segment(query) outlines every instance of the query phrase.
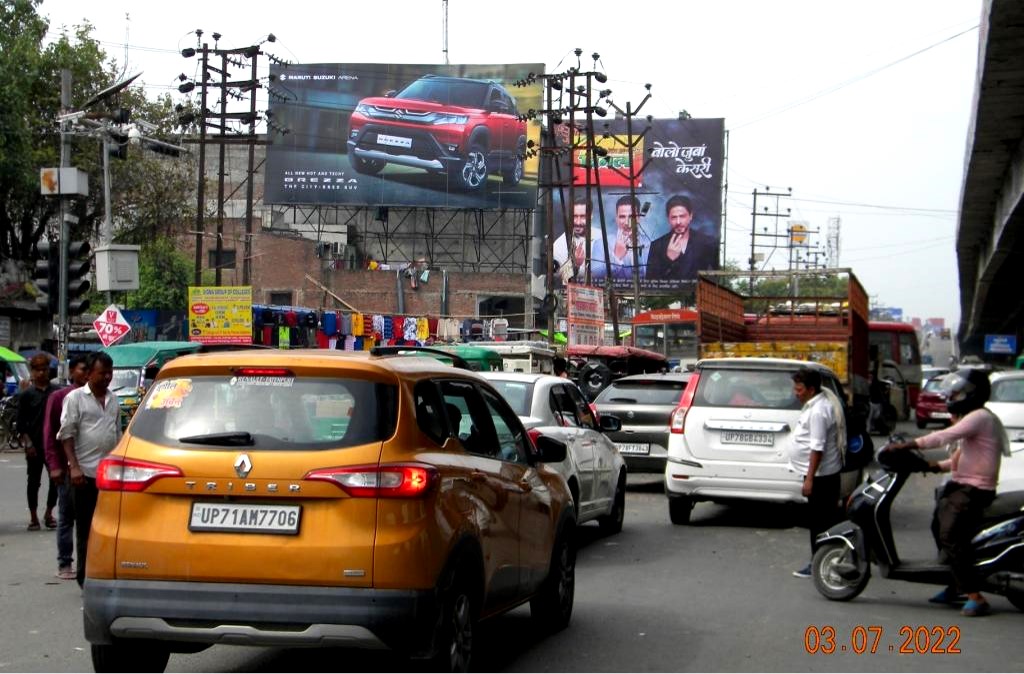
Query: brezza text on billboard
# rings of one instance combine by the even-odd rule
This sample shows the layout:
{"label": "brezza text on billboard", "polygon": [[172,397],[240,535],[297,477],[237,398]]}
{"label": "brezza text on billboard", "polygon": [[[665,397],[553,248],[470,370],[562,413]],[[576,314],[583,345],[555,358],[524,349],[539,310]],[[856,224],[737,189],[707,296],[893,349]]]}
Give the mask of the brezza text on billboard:
{"label": "brezza text on billboard", "polygon": [[541,108],[541,83],[516,85],[543,71],[543,64],[449,65],[355,64],[310,64],[271,67],[270,100],[265,203],[383,205],[484,209],[532,208],[536,207],[538,158],[527,150],[529,141],[539,142],[539,122],[526,120],[526,111]]}

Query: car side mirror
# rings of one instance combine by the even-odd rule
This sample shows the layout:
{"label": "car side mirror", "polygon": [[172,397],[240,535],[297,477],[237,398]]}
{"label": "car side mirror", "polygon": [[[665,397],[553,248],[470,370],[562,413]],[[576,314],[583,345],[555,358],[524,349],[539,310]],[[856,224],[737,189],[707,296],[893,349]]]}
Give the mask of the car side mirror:
{"label": "car side mirror", "polygon": [[535,441],[538,460],[544,463],[557,463],[565,460],[568,452],[566,444],[560,440],[546,435],[541,435]]}
{"label": "car side mirror", "polygon": [[621,430],[622,424],[621,419],[613,415],[601,415],[599,421],[601,430],[605,432],[616,432]]}

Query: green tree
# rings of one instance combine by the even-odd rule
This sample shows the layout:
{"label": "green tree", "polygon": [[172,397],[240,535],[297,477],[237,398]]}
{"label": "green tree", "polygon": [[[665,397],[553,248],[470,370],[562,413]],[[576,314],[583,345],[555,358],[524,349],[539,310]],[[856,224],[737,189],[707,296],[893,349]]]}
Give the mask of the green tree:
{"label": "green tree", "polygon": [[[60,165],[59,109],[62,68],[72,72],[72,109],[77,110],[96,93],[120,80],[123,75],[115,60],[109,60],[92,35],[92,26],[87,23],[64,30],[56,41],[43,45],[49,26],[47,20],[39,15],[40,0],[0,0],[0,101],[0,185],[0,259],[27,261],[49,224],[54,224],[59,201],[39,194],[39,168]],[[132,145],[127,161],[111,160],[112,220],[115,226],[115,241],[140,244],[171,233],[179,224],[189,221],[194,211],[191,196],[195,166],[191,157],[168,158]],[[89,173],[90,193],[78,209],[79,222],[72,237],[94,239],[104,216],[102,141],[96,134],[77,133],[72,139],[71,164]],[[149,101],[141,87],[129,87],[111,98],[90,107],[90,112],[102,115],[120,107],[131,109],[133,121],[142,119],[156,126],[145,135],[165,139],[177,125],[176,112],[169,95]]]}
{"label": "green tree", "polygon": [[187,297],[188,287],[192,279],[193,268],[188,258],[179,251],[174,240],[169,237],[162,237],[144,244],[140,253],[139,269],[140,287],[137,291],[128,292],[126,307],[137,309],[154,309],[180,311],[187,309]]}
{"label": "green tree", "polygon": [[95,41],[88,37],[92,27],[87,25],[77,27],[73,35],[64,32],[56,42],[43,46],[49,23],[37,13],[40,0],[0,0],[0,107],[0,255],[0,259],[24,260],[32,256],[32,250],[57,210],[57,201],[40,196],[39,168],[59,165],[60,140],[56,118],[60,105],[60,71],[65,68],[70,70],[80,96],[92,96],[106,81],[103,76],[104,55]]}

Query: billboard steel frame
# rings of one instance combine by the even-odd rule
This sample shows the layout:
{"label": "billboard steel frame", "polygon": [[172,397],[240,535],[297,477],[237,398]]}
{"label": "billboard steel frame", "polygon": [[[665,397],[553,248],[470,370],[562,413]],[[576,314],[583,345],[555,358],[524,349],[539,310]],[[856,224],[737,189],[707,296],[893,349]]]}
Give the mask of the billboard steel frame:
{"label": "billboard steel frame", "polygon": [[426,261],[428,268],[444,268],[451,271],[526,274],[532,271],[531,246],[534,211],[529,209],[437,209],[418,207],[393,207],[326,205],[275,205],[274,210],[288,221],[292,230],[307,233],[318,243],[326,233],[345,234],[349,244],[354,246],[363,257],[372,256],[381,263]]}

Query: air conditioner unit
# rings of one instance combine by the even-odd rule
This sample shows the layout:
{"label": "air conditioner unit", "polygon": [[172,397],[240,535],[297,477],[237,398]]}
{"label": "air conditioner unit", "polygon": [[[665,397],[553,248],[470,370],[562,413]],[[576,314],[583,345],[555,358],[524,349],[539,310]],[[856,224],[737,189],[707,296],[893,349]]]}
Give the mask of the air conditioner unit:
{"label": "air conditioner unit", "polygon": [[345,254],[346,244],[341,242],[332,242],[331,244],[332,252],[333,257],[344,257]]}

